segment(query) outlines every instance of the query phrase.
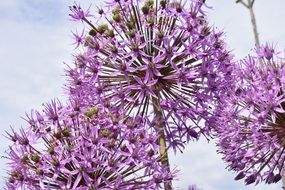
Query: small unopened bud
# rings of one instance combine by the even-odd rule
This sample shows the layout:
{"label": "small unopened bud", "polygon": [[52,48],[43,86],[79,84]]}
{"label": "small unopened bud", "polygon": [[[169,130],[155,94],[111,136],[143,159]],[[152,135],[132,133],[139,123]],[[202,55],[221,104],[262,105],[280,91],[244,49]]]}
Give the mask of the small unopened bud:
{"label": "small unopened bud", "polygon": [[110,134],[110,130],[108,129],[104,129],[101,133],[103,137],[108,137]]}
{"label": "small unopened bud", "polygon": [[131,30],[135,28],[134,22],[130,21],[126,23],[126,24],[129,30],[130,29]]}
{"label": "small unopened bud", "polygon": [[116,54],[117,52],[118,54],[118,50],[116,46],[112,46],[111,48],[111,52]]}
{"label": "small unopened bud", "polygon": [[93,116],[98,114],[99,110],[97,107],[93,107],[91,108],[86,112],[85,113],[86,116],[90,118],[93,117]]}
{"label": "small unopened bud", "polygon": [[139,50],[139,48],[137,44],[133,44],[135,45],[131,45],[133,46],[131,47],[133,51],[138,52]]}
{"label": "small unopened bud", "polygon": [[101,35],[107,31],[108,29],[108,25],[106,24],[102,24],[100,25],[99,25],[97,29],[98,31]]}
{"label": "small unopened bud", "polygon": [[152,0],[147,0],[146,3],[146,5],[151,7],[152,6],[154,5],[154,1]]}
{"label": "small unopened bud", "polygon": [[134,30],[130,30],[128,33],[128,35],[132,38],[134,38],[136,33]]}
{"label": "small unopened bud", "polygon": [[200,34],[200,38],[203,38],[209,35],[210,33],[210,28],[208,27],[204,27],[201,32]]}
{"label": "small unopened bud", "polygon": [[47,151],[49,152],[49,154],[53,155],[55,152],[54,147],[49,147]]}
{"label": "small unopened bud", "polygon": [[160,3],[160,7],[161,5],[162,9],[165,9],[166,5],[166,0],[161,0]]}
{"label": "small unopened bud", "polygon": [[29,159],[28,155],[24,155],[21,160],[21,161],[23,164],[27,164],[29,160]]}
{"label": "small unopened bud", "polygon": [[44,175],[44,171],[40,169],[36,169],[36,174],[40,175],[40,176]]}
{"label": "small unopened bud", "polygon": [[62,137],[61,132],[56,132],[56,134],[55,132],[53,136],[57,139],[60,139]]}
{"label": "small unopened bud", "polygon": [[58,159],[54,158],[52,161],[52,165],[56,166],[54,167],[59,167],[60,165],[60,163]]}
{"label": "small unopened bud", "polygon": [[62,136],[67,137],[71,136],[70,135],[70,133],[69,129],[65,128],[66,129],[63,129],[61,133],[62,133]]}
{"label": "small unopened bud", "polygon": [[162,31],[158,31],[157,34],[158,38],[161,39],[164,37],[164,32]]}
{"label": "small unopened bud", "polygon": [[112,14],[115,15],[120,13],[120,7],[118,5],[118,7],[112,10]]}
{"label": "small unopened bud", "polygon": [[34,154],[31,156],[31,160],[35,162],[36,163],[38,163],[40,160],[40,156],[36,155],[38,154]]}
{"label": "small unopened bud", "polygon": [[111,158],[108,162],[109,166],[111,167],[115,166],[116,161],[112,159]]}
{"label": "small unopened bud", "polygon": [[89,35],[94,36],[96,36],[97,33],[96,30],[92,29],[89,31]]}
{"label": "small unopened bud", "polygon": [[116,15],[112,15],[114,16],[112,17],[114,21],[118,23],[121,22],[121,18],[120,14],[114,14]]}
{"label": "small unopened bud", "polygon": [[155,19],[152,17],[147,20],[147,21],[150,26],[153,26],[155,23]]}
{"label": "small unopened bud", "polygon": [[149,8],[150,10],[149,6],[145,5],[144,5],[141,10],[142,10],[143,14],[146,15],[149,13]]}
{"label": "small unopened bud", "polygon": [[114,38],[115,34],[114,35],[114,30],[108,30],[108,34],[107,34],[110,38]]}

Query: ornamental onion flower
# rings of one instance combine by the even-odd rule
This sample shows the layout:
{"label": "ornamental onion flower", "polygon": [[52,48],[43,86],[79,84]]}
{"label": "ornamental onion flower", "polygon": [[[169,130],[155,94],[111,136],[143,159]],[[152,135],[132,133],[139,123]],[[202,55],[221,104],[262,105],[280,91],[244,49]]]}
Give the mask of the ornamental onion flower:
{"label": "ornamental onion flower", "polygon": [[59,102],[53,101],[45,106],[43,113],[33,111],[31,115],[27,115],[28,127],[23,129],[18,133],[13,130],[8,136],[13,143],[7,152],[9,161],[9,176],[7,182],[7,189],[27,189],[31,190],[48,189],[71,189],[86,190],[105,189],[160,189],[160,184],[173,178],[173,173],[168,173],[166,169],[161,165],[158,154],[157,136],[146,127],[144,118],[140,117],[132,118],[120,113],[120,110],[114,109],[106,105],[90,105],[86,107],[73,103],[64,107]]}
{"label": "ornamental onion flower", "polygon": [[[134,115],[147,116],[155,128],[160,130],[168,145],[173,147],[175,151],[183,149],[184,143],[199,137],[202,132],[205,136],[209,131],[204,127],[204,120],[211,112],[212,108],[222,97],[224,90],[231,80],[231,56],[225,47],[222,37],[222,32],[218,32],[208,25],[204,9],[206,8],[203,0],[178,1],[168,0],[140,0],[136,1],[130,0],[109,0],[105,8],[98,10],[98,17],[103,18],[95,23],[90,20],[84,19],[86,27],[90,29],[89,33],[84,40],[84,46],[80,46],[82,51],[75,56],[74,65],[67,70],[68,80],[67,88],[72,97],[88,104],[93,103],[106,99],[111,99],[111,104],[125,110],[127,115]],[[78,15],[82,9],[73,9],[74,15]]]}
{"label": "ornamental onion flower", "polygon": [[225,103],[217,111],[216,124],[218,127],[217,135],[219,139],[218,144],[220,148],[220,153],[224,155],[223,159],[229,164],[229,169],[238,172],[236,180],[244,179],[246,184],[257,183],[264,181],[269,184],[278,182],[284,174],[285,148],[285,100],[284,96],[285,88],[285,71],[284,58],[278,57],[276,52],[272,46],[268,44],[257,50],[257,56],[250,56],[242,61],[239,68],[236,69],[235,76],[237,83],[235,88],[229,92],[229,96],[225,99]]}

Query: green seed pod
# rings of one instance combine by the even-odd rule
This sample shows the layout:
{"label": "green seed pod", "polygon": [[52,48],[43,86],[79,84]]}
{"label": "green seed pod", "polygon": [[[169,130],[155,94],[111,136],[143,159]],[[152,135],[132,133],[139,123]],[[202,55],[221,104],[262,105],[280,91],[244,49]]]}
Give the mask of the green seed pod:
{"label": "green seed pod", "polygon": [[111,46],[111,52],[115,54],[118,53],[118,50],[116,46]]}
{"label": "green seed pod", "polygon": [[34,154],[31,156],[31,160],[35,162],[36,163],[38,163],[40,160],[40,156],[36,154]]}
{"label": "green seed pod", "polygon": [[114,14],[116,15],[112,15],[114,16],[112,17],[114,21],[118,23],[121,22],[121,18],[120,14]]}
{"label": "green seed pod", "polygon": [[27,164],[29,162],[29,158],[28,155],[24,155],[21,160],[21,161],[23,164]]}
{"label": "green seed pod", "polygon": [[60,166],[60,163],[58,159],[54,158],[51,163],[53,164],[51,165],[54,165],[56,167]]}
{"label": "green seed pod", "polygon": [[149,6],[145,5],[141,8],[141,9],[144,15],[147,15],[148,14],[150,9]]}
{"label": "green seed pod", "polygon": [[89,35],[94,36],[96,36],[97,33],[96,30],[92,29],[89,31]]}
{"label": "green seed pod", "polygon": [[62,136],[61,132],[60,131],[53,134],[53,135],[56,139],[60,139]]}
{"label": "green seed pod", "polygon": [[134,22],[130,21],[129,20],[126,24],[129,30],[131,30],[135,28],[135,26]]}
{"label": "green seed pod", "polygon": [[154,1],[152,0],[147,0],[146,3],[147,6],[152,7],[154,5]]}
{"label": "green seed pod", "polygon": [[164,36],[164,32],[160,30],[160,31],[157,32],[157,34],[158,38],[162,39]]}
{"label": "green seed pod", "polygon": [[102,136],[104,137],[108,137],[110,134],[110,130],[108,129],[104,129],[101,133]]}
{"label": "green seed pod", "polygon": [[62,136],[67,137],[71,136],[70,135],[70,130],[66,128],[61,131],[62,135]]}
{"label": "green seed pod", "polygon": [[97,107],[93,107],[91,108],[86,112],[85,113],[86,116],[90,118],[93,117],[93,116],[98,114],[99,110]]}
{"label": "green seed pod", "polygon": [[102,24],[97,27],[97,31],[102,35],[104,33],[106,33],[104,32],[108,30],[108,25],[106,24]]}
{"label": "green seed pod", "polygon": [[52,155],[55,153],[54,147],[49,147],[47,151]]}
{"label": "green seed pod", "polygon": [[131,36],[129,37],[134,38],[136,33],[135,30],[132,30],[128,31],[128,36]]}
{"label": "green seed pod", "polygon": [[35,170],[36,174],[37,174],[41,176],[44,175],[44,171],[40,169],[37,169]]}
{"label": "green seed pod", "polygon": [[115,15],[120,13],[120,6],[117,6],[116,8],[112,10],[112,14]]}
{"label": "green seed pod", "polygon": [[152,26],[155,24],[155,19],[152,17],[148,19],[147,21],[151,27]]}
{"label": "green seed pod", "polygon": [[114,30],[108,30],[108,34],[107,34],[110,38],[114,38],[115,37]]}

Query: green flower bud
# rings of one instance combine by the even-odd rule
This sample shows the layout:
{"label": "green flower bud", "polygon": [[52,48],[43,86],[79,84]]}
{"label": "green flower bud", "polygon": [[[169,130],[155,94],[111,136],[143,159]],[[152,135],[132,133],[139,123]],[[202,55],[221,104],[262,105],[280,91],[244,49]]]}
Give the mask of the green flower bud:
{"label": "green flower bud", "polygon": [[118,50],[116,46],[111,46],[111,52],[116,54],[117,52],[118,54]]}
{"label": "green flower bud", "polygon": [[102,136],[104,137],[108,137],[110,134],[110,130],[108,129],[104,129],[101,133]]}
{"label": "green flower bud", "polygon": [[108,34],[107,34],[110,38],[114,38],[115,34],[114,35],[114,30],[108,30]]}
{"label": "green flower bud", "polygon": [[36,174],[37,174],[41,176],[44,175],[44,171],[40,169],[37,169],[35,170]]}
{"label": "green flower bud", "polygon": [[96,30],[92,29],[89,31],[89,35],[94,36],[96,36],[97,33]]}
{"label": "green flower bud", "polygon": [[114,21],[118,23],[121,22],[121,18],[120,14],[114,14],[116,15],[112,15],[114,16],[112,17]]}
{"label": "green flower bud", "polygon": [[59,167],[60,165],[60,163],[58,159],[54,158],[53,157],[52,163],[51,161],[52,165],[54,165],[55,167]]}
{"label": "green flower bud", "polygon": [[164,32],[160,30],[160,31],[157,32],[157,34],[158,38],[162,39],[164,36]]}
{"label": "green flower bud", "polygon": [[34,154],[31,156],[31,160],[35,162],[36,163],[38,163],[40,160],[40,156],[36,154]]}
{"label": "green flower bud", "polygon": [[106,24],[102,24],[97,27],[97,31],[102,35],[104,33],[106,33],[104,32],[108,30],[108,25]]}
{"label": "green flower bud", "polygon": [[67,149],[68,152],[72,152],[70,151],[72,150],[74,146],[72,144],[68,144]]}
{"label": "green flower bud", "polygon": [[62,136],[61,132],[60,131],[53,134],[53,135],[56,139],[60,139]]}
{"label": "green flower bud", "polygon": [[47,151],[52,155],[55,153],[54,147],[49,147]]}
{"label": "green flower bud", "polygon": [[21,160],[21,161],[23,164],[27,164],[29,160],[29,159],[28,155],[24,155]]}
{"label": "green flower bud", "polygon": [[152,0],[147,0],[146,3],[147,6],[152,7],[154,5],[154,1]]}
{"label": "green flower bud", "polygon": [[86,116],[90,118],[93,117],[93,116],[98,114],[99,110],[97,107],[93,107],[91,108],[86,112],[85,113]]}
{"label": "green flower bud", "polygon": [[128,21],[126,24],[129,30],[131,30],[135,28],[135,25],[133,21]]}
{"label": "green flower bud", "polygon": [[149,26],[153,26],[155,23],[155,19],[152,17],[147,20],[147,22],[151,25]]}
{"label": "green flower bud", "polygon": [[61,131],[62,135],[62,136],[67,137],[71,136],[70,135],[70,130],[66,128]]}
{"label": "green flower bud", "polygon": [[135,30],[130,30],[128,33],[128,35],[132,38],[134,38],[136,33]]}
{"label": "green flower bud", "polygon": [[145,5],[144,5],[141,10],[142,10],[143,14],[146,15],[149,13],[149,8],[150,10],[149,6]]}
{"label": "green flower bud", "polygon": [[95,190],[95,186],[93,185],[92,184],[89,188],[89,190]]}
{"label": "green flower bud", "polygon": [[116,8],[112,10],[112,14],[115,15],[120,13],[120,6],[117,6]]}

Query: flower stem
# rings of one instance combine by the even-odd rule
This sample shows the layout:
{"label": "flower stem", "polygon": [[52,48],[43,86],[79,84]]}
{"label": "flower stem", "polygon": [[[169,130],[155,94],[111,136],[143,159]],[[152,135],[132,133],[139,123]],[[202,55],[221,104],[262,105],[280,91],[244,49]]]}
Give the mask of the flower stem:
{"label": "flower stem", "polygon": [[259,34],[258,34],[256,21],[255,16],[253,9],[253,5],[254,1],[250,0],[248,0],[248,6],[249,4],[248,8],[250,13],[251,21],[253,29],[254,36],[255,40],[255,44],[258,49],[260,46]]}
{"label": "flower stem", "polygon": [[[159,98],[157,98],[153,97],[152,100],[153,104],[153,108],[155,116],[155,119],[157,119],[157,126],[159,130],[159,137],[158,141],[160,148],[160,153],[161,161],[162,165],[166,167],[169,173],[170,173],[170,167],[168,155],[166,143],[166,140],[164,132],[165,126],[163,120],[163,115],[162,110],[160,106],[160,103]],[[169,181],[164,183],[164,189],[166,190],[170,190],[172,189],[172,185],[171,181]]]}
{"label": "flower stem", "polygon": [[251,22],[253,30],[255,40],[255,44],[258,49],[260,47],[260,43],[259,34],[257,29],[257,25],[255,15],[253,10],[254,0],[247,0],[247,3],[246,3],[242,0],[237,0],[236,3],[240,3],[248,9],[250,13]]}

